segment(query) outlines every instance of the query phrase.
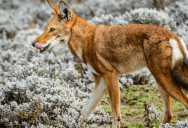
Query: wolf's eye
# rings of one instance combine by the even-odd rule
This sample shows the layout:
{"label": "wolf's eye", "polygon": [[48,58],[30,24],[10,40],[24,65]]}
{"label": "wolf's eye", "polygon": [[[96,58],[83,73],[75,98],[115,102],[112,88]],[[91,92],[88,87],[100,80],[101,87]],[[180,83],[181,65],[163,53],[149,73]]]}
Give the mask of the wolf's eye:
{"label": "wolf's eye", "polygon": [[49,32],[53,32],[55,29],[56,28],[51,28]]}

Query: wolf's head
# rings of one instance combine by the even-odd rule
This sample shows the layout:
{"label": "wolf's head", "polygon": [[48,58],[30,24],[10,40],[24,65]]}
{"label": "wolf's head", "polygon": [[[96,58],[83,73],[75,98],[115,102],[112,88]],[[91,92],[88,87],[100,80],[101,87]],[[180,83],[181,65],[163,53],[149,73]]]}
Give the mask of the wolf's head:
{"label": "wolf's head", "polygon": [[60,44],[65,44],[66,46],[68,42],[71,34],[71,29],[75,21],[74,15],[75,17],[75,15],[70,8],[65,2],[61,1],[60,0],[59,7],[58,7],[51,3],[52,2],[47,1],[53,10],[53,13],[48,23],[45,27],[44,32],[40,36],[36,38],[32,44],[33,47],[40,49],[40,53],[44,53],[56,46]]}

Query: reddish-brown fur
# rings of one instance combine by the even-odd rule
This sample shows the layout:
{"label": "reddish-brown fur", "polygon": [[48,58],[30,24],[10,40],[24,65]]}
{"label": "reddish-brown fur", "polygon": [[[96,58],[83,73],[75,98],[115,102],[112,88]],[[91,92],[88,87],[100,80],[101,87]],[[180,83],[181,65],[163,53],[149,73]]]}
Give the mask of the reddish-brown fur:
{"label": "reddish-brown fur", "polygon": [[[113,112],[114,121],[113,122],[113,128],[120,127],[119,121],[121,117],[120,112],[120,95],[118,81],[118,74],[128,73],[146,67],[149,69],[157,81],[160,93],[163,100],[163,104],[165,108],[163,123],[169,123],[172,117],[171,104],[171,97],[180,102],[188,109],[188,98],[182,90],[174,80],[172,70],[178,71],[176,73],[183,74],[184,76],[180,76],[183,82],[188,74],[188,72],[184,72],[180,69],[183,67],[188,71],[188,69],[184,63],[183,58],[176,61],[172,63],[173,48],[169,42],[172,39],[178,43],[178,49],[182,52],[186,53],[186,48],[183,47],[182,43],[179,38],[170,31],[162,27],[155,25],[145,25],[141,24],[121,25],[108,26],[102,25],[96,26],[91,24],[87,22],[75,15],[67,4],[61,1],[60,4],[65,4],[68,8],[70,12],[70,16],[60,21],[58,17],[60,17],[58,10],[58,7],[49,2],[50,6],[53,8],[54,12],[49,22],[46,26],[43,34],[34,41],[35,43],[40,42],[44,44],[49,40],[55,36],[68,37],[68,46],[73,55],[74,55],[84,62],[85,64],[89,65],[93,68],[95,72],[93,74],[95,81],[95,87],[92,94],[92,97],[86,106],[82,113],[84,120],[87,120],[90,114],[95,108],[98,104],[104,95],[107,90],[108,90],[110,98],[111,107]],[[57,29],[55,31],[50,33],[49,30],[51,27],[55,27]],[[175,68],[170,67],[175,62]],[[84,121],[80,123],[83,125]]]}

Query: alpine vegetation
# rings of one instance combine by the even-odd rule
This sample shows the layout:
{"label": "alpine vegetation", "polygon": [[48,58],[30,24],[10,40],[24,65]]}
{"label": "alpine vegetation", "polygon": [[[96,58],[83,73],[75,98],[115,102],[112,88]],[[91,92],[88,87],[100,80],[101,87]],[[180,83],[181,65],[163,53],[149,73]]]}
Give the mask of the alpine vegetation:
{"label": "alpine vegetation", "polygon": [[[50,18],[52,10],[43,0],[38,1],[28,0],[8,0],[10,1],[0,0],[0,85],[0,125],[6,127],[12,127],[19,126],[31,128],[39,127],[50,128],[54,127],[69,128],[80,128],[80,122],[84,119],[81,115],[82,110],[90,98],[95,84],[91,73],[85,64],[81,63],[76,57],[72,55],[68,48],[61,45],[52,49],[44,54],[40,54],[39,51],[31,46],[32,41],[42,33],[46,24]],[[155,5],[149,0],[144,1],[134,0],[78,0],[64,1],[70,3],[73,11],[79,16],[83,18],[92,24],[97,25],[103,24],[108,25],[149,24],[162,26],[170,30],[184,40],[186,46],[188,46],[188,33],[187,20],[188,14],[187,9],[188,1],[184,0],[176,2],[164,1],[164,9],[157,10]],[[145,84],[154,85],[156,83],[154,78],[147,68],[142,70],[129,74],[119,75],[120,91],[127,87],[127,88],[134,84]],[[100,106],[98,106],[91,115],[87,121],[85,127],[90,128],[109,128],[107,124],[111,124],[111,119],[108,113]],[[159,118],[160,115],[152,104],[151,110],[151,118]],[[188,121],[179,121],[176,125],[177,128],[184,127],[188,127]],[[160,125],[160,128],[171,128],[170,124]],[[103,103],[110,104],[109,100],[101,99]]]}

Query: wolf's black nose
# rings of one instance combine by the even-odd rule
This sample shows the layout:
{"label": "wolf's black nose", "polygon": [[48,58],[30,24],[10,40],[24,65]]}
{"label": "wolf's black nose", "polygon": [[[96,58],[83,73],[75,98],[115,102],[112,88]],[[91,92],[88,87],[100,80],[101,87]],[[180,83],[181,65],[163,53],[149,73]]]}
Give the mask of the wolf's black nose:
{"label": "wolf's black nose", "polygon": [[35,43],[34,42],[30,44],[33,45],[31,46],[35,47]]}

